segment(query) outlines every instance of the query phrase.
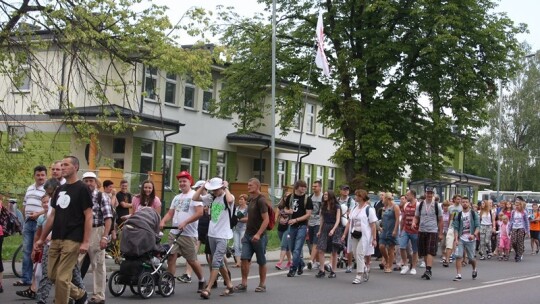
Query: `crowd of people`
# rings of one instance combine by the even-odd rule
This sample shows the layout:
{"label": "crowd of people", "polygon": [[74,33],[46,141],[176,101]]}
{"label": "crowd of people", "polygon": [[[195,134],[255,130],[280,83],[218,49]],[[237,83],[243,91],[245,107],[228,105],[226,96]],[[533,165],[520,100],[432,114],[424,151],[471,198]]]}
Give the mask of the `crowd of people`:
{"label": "crowd of people", "polygon": [[[254,292],[266,292],[267,254],[268,232],[275,221],[282,253],[275,269],[288,270],[287,277],[302,276],[305,269],[316,270],[316,278],[337,278],[338,264],[343,264],[346,273],[357,272],[351,283],[360,285],[368,279],[373,258],[380,261],[379,266],[384,273],[398,272],[402,275],[417,275],[417,268],[426,268],[420,278],[427,280],[432,278],[433,265],[438,256],[444,268],[455,262],[456,274],[454,281],[462,280],[463,267],[470,264],[472,268],[472,279],[477,279],[479,260],[496,258],[500,261],[508,261],[513,250],[515,263],[523,260],[526,236],[530,237],[531,255],[538,255],[540,246],[540,211],[537,203],[532,203],[532,213],[527,212],[526,205],[520,196],[513,202],[502,201],[496,206],[489,199],[475,205],[466,196],[454,195],[451,201],[441,201],[429,186],[420,198],[412,188],[395,203],[393,193],[381,192],[379,201],[372,205],[367,191],[358,188],[351,196],[349,185],[341,185],[338,195],[330,190],[323,192],[321,180],[311,184],[312,194],[307,193],[308,184],[301,180],[295,182],[292,192],[283,195],[274,213],[272,205],[261,192],[261,182],[254,177],[247,182],[247,193],[236,198],[229,190],[227,182],[218,177],[195,183],[189,171],[182,171],[176,176],[179,190],[159,224],[162,229],[170,223],[175,228],[169,231],[167,242],[180,244],[168,255],[167,271],[175,276],[178,257],[182,256],[187,262],[185,270],[177,279],[185,283],[191,283],[193,273],[198,279],[197,291],[203,299],[209,299],[220,275],[225,286],[222,296],[248,291],[249,270],[254,255],[258,264],[259,280]],[[34,167],[34,184],[28,187],[23,204],[23,277],[12,285],[28,288],[15,291],[18,296],[34,299],[38,303],[46,303],[53,284],[55,289],[54,303],[106,303],[106,248],[117,236],[117,230],[131,215],[147,207],[161,215],[162,202],[157,198],[153,181],[142,181],[140,193],[132,196],[128,191],[128,181],[120,181],[120,191],[116,192],[112,180],[99,181],[95,173],[87,172],[78,179],[79,161],[75,156],[70,156],[52,164],[50,168],[51,178],[47,179],[48,169],[44,166]],[[93,290],[90,299],[83,282],[86,271],[82,257],[87,255],[93,270]],[[0,254],[8,210],[0,206]],[[233,286],[228,267],[240,267],[242,277],[239,285]],[[207,278],[197,256],[201,244],[204,248],[209,268]],[[228,266],[226,260],[230,239],[234,245],[234,265]],[[310,257],[303,257],[306,242]],[[0,267],[0,292],[2,292],[2,271]]]}

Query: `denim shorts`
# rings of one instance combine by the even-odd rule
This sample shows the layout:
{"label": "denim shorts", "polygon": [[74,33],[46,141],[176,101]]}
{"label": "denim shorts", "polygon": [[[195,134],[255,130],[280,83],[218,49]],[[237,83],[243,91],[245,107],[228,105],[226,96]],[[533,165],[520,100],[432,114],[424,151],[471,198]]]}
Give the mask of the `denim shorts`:
{"label": "denim shorts", "polygon": [[456,252],[456,257],[458,258],[462,258],[464,253],[465,250],[470,261],[474,261],[476,241],[475,240],[468,242],[461,239],[459,239],[459,240]]}
{"label": "denim shorts", "polygon": [[260,239],[256,243],[251,241],[253,236],[246,233],[242,239],[242,249],[241,260],[246,260],[251,261],[253,254],[257,255],[256,256],[257,262],[258,265],[262,266],[266,264],[266,250],[267,242],[268,238],[266,233],[263,234]]}
{"label": "denim shorts", "polygon": [[417,253],[418,251],[418,234],[412,234],[405,231],[403,231],[401,236],[399,239],[399,243],[400,249],[407,249],[409,240],[411,243],[411,245],[413,253]]}

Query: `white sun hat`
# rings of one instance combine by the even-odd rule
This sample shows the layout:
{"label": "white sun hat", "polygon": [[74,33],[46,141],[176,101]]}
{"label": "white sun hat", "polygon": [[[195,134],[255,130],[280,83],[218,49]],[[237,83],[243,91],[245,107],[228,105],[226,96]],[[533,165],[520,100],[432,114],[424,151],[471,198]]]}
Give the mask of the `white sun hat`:
{"label": "white sun hat", "polygon": [[92,178],[97,179],[97,177],[95,173],[93,172],[88,171],[90,172],[86,172],[82,175],[82,179],[88,178]]}
{"label": "white sun hat", "polygon": [[200,180],[196,182],[194,186],[190,187],[193,189],[197,189],[202,186],[205,185],[206,182],[204,180]]}
{"label": "white sun hat", "polygon": [[215,190],[223,187],[223,181],[221,178],[217,177],[210,179],[210,181],[206,182],[205,187],[208,190]]}

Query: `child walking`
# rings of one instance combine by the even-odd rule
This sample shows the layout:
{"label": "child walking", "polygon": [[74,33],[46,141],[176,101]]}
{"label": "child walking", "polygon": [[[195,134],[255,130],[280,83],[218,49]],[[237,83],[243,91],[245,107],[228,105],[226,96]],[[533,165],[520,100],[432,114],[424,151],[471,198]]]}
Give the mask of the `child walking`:
{"label": "child walking", "polygon": [[508,229],[508,217],[504,214],[501,213],[500,216],[501,220],[499,224],[499,247],[498,251],[499,255],[498,260],[500,261],[505,260],[503,261],[508,261],[509,257],[510,246],[511,242],[510,241],[510,237]]}

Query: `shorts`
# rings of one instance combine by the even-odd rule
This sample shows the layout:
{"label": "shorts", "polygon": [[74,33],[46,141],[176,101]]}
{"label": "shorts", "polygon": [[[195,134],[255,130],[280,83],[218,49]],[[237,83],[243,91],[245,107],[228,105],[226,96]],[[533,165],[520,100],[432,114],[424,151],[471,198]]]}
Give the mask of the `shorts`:
{"label": "shorts", "polygon": [[459,239],[459,240],[456,252],[456,256],[458,259],[463,258],[464,251],[465,251],[470,262],[475,260],[475,251],[476,241],[470,241],[470,242]]}
{"label": "shorts", "polygon": [[318,240],[317,233],[318,233],[320,226],[321,225],[316,225],[314,226],[308,226],[308,243],[310,246],[313,245],[317,246]]}
{"label": "shorts", "polygon": [[[172,249],[170,253],[175,254],[176,253],[183,257],[188,261],[192,261],[197,260],[197,254],[196,250],[197,242],[197,238],[193,237],[186,236],[180,235],[177,240],[177,243]],[[173,233],[169,233],[168,240],[168,244],[172,246],[176,237]]]}
{"label": "shorts", "polygon": [[251,261],[253,254],[256,254],[257,264],[261,266],[266,265],[266,250],[268,239],[267,235],[265,232],[261,237],[259,241],[253,243],[251,240],[253,236],[251,235],[245,234],[241,241],[242,245],[241,260],[246,260]]}
{"label": "shorts", "polygon": [[228,241],[229,240],[220,238],[208,237],[208,242],[210,249],[212,253],[212,267],[213,269],[217,269],[221,268],[225,266],[224,261],[227,250],[227,245]]}
{"label": "shorts", "polygon": [[453,228],[449,227],[448,231],[444,239],[443,239],[445,243],[445,249],[453,249],[454,245],[454,239],[455,237]]}
{"label": "shorts", "polygon": [[540,241],[540,231],[532,231],[531,229],[530,233],[530,237],[531,239],[535,239]]}
{"label": "shorts", "polygon": [[399,240],[400,249],[407,249],[409,241],[410,241],[413,253],[417,253],[418,251],[418,234],[409,233],[405,231],[403,231]]}
{"label": "shorts", "polygon": [[420,257],[424,257],[428,255],[435,256],[437,255],[438,233],[436,232],[419,232],[418,237],[418,252]]}

